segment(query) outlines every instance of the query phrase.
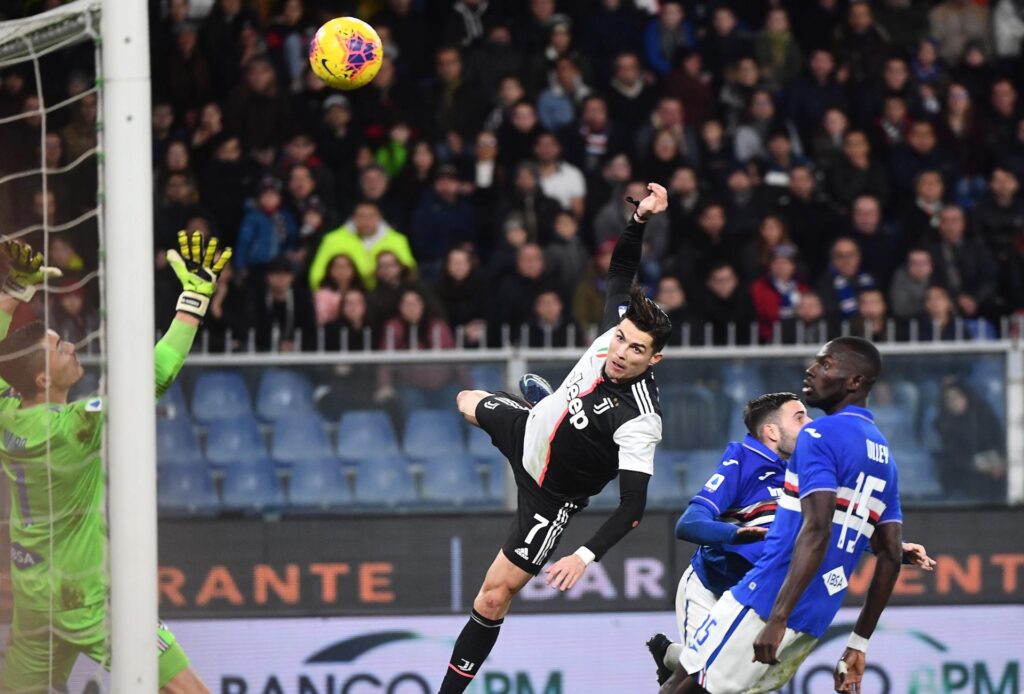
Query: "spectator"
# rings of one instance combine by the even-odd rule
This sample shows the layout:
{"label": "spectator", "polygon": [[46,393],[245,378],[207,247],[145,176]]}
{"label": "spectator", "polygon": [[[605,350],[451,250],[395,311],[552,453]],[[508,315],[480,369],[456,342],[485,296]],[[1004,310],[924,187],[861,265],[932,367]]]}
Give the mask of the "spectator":
{"label": "spectator", "polygon": [[690,241],[695,237],[697,228],[696,221],[697,214],[703,203],[703,197],[698,182],[697,174],[693,166],[681,166],[673,172],[668,184],[669,202],[668,217],[671,229],[670,234],[670,251],[674,254],[678,252],[683,243]]}
{"label": "spectator", "polygon": [[985,53],[991,53],[989,45],[989,30],[988,9],[967,0],[943,0],[929,12],[929,33],[941,46],[941,57],[949,64],[956,64],[960,59],[969,41],[979,41]]}
{"label": "spectator", "polygon": [[768,91],[759,89],[752,93],[746,115],[740,125],[736,128],[734,140],[735,157],[737,161],[745,163],[753,159],[765,159],[769,157],[768,140],[775,132],[783,132],[789,140],[791,149],[800,157],[802,151],[798,135],[793,125],[777,116],[771,95]]}
{"label": "spectator", "polygon": [[710,77],[704,70],[701,54],[696,50],[684,51],[677,67],[664,78],[664,96],[676,99],[687,105],[684,114],[686,125],[693,129],[699,128],[705,121],[713,107],[714,99]]}
{"label": "spectator", "polygon": [[[244,146],[250,148],[272,147],[279,144],[289,121],[288,103],[278,86],[276,74],[267,58],[256,57],[245,66],[245,81],[234,89],[228,97],[224,108],[224,119],[228,129],[239,134]],[[221,0],[229,2],[238,0]]]}
{"label": "spectator", "polygon": [[967,88],[960,83],[953,83],[946,93],[946,104],[945,117],[940,121],[938,133],[941,145],[952,153],[956,163],[958,173],[964,178],[971,179],[978,176],[988,168],[991,152],[986,136],[984,121],[976,111]]}
{"label": "spectator", "polygon": [[[82,96],[72,107],[72,119],[61,131],[61,137],[64,144],[65,152],[68,161],[73,162],[97,147],[97,129],[96,125],[97,113],[97,97],[95,93],[90,93]],[[33,145],[39,142],[38,138],[33,141]]]}
{"label": "spectator", "polygon": [[851,322],[851,335],[862,337],[876,343],[906,340],[902,324],[898,326],[890,320],[883,292],[877,288],[864,290],[857,296],[858,314]]}
{"label": "spectator", "polygon": [[[468,78],[473,84],[486,85],[489,91],[492,85],[498,84],[512,75],[519,88],[519,93],[512,98],[504,101],[503,106],[508,107],[526,95],[518,76],[525,73],[525,57],[518,46],[513,43],[511,29],[507,22],[499,18],[487,27],[485,39],[471,47],[467,53]],[[487,130],[493,131],[500,123],[492,123],[489,116],[483,127]]]}
{"label": "spectator", "polygon": [[538,94],[557,83],[557,67],[560,60],[566,58],[571,59],[577,68],[584,82],[588,82],[590,76],[589,61],[586,56],[573,48],[572,21],[566,14],[556,14],[551,17],[545,26],[546,44],[543,49],[534,53],[526,53],[533,58],[527,68],[526,90],[532,94]]}
{"label": "spectator", "polygon": [[468,347],[477,347],[486,341],[486,320],[488,307],[486,283],[475,265],[473,256],[466,248],[458,248],[449,249],[444,269],[434,288],[449,324],[457,332],[463,330],[462,344]]}
{"label": "spectator", "polygon": [[221,108],[216,102],[208,102],[201,107],[198,118],[198,123],[189,140],[189,147],[197,171],[203,171],[213,156],[217,144],[220,140],[219,136],[224,132],[223,115]]}
{"label": "spectator", "polygon": [[583,48],[592,59],[594,71],[595,84],[600,85],[607,84],[618,71],[618,57],[635,49],[641,42],[641,31],[638,12],[634,9],[633,4],[617,0],[602,0],[597,7],[591,8],[586,14],[581,35]]}
{"label": "spectator", "polygon": [[923,248],[914,248],[908,253],[906,263],[895,272],[890,288],[890,299],[892,314],[898,319],[904,320],[919,317],[924,313],[926,296],[929,288],[933,283],[933,264],[930,252]]}
{"label": "spectator", "polygon": [[298,248],[298,232],[295,220],[289,212],[281,208],[282,200],[282,186],[279,180],[270,176],[264,176],[258,187],[256,198],[248,208],[243,219],[232,261],[237,272],[244,277],[248,267],[265,265],[285,254],[294,255]]}
{"label": "spectator", "polygon": [[542,249],[536,244],[528,242],[518,250],[515,271],[504,278],[498,287],[492,311],[492,325],[499,330],[509,325],[513,339],[518,341],[520,328],[526,324],[533,312],[534,303],[542,288],[546,288],[547,277]]}
{"label": "spectator", "polygon": [[634,53],[627,52],[618,54],[614,61],[614,73],[609,85],[610,89],[608,95],[609,109],[613,122],[621,126],[624,132],[629,133],[635,132],[640,126],[645,114],[649,113],[654,103],[655,95],[652,89],[645,84],[639,59]]}
{"label": "spectator", "polygon": [[497,214],[498,219],[503,221],[514,215],[524,227],[531,242],[546,244],[552,237],[554,220],[561,208],[558,201],[547,195],[540,187],[539,175],[535,166],[527,161],[516,167],[513,189],[505,196],[502,204],[498,207]]}
{"label": "spectator", "polygon": [[753,53],[753,46],[748,36],[740,30],[736,15],[732,8],[726,5],[718,5],[712,12],[711,29],[701,42],[701,49],[704,65],[710,74],[717,76],[723,75],[726,66],[734,63],[742,57],[749,56]]}
{"label": "spectator", "polygon": [[857,244],[863,257],[863,270],[872,276],[880,287],[887,287],[901,255],[898,240],[894,232],[885,225],[880,204],[876,198],[869,195],[862,195],[853,202],[852,219],[849,235]]}
{"label": "spectator", "polygon": [[906,99],[902,96],[889,94],[884,97],[881,115],[875,119],[873,138],[876,143],[876,147],[884,160],[888,160],[906,141],[910,130],[911,122]]}
{"label": "spectator", "polygon": [[718,262],[711,265],[706,277],[706,282],[703,290],[698,296],[696,308],[707,334],[710,329],[711,343],[717,345],[730,344],[749,344],[752,337],[750,327],[757,317],[749,292],[741,286],[735,270],[729,263]]}
{"label": "spectator", "polygon": [[165,86],[169,96],[182,117],[198,108],[213,96],[211,71],[210,66],[199,43],[197,28],[189,22],[183,21],[171,28],[174,35],[174,46],[169,58],[166,71],[161,81]]}
{"label": "spectator", "polygon": [[972,39],[965,44],[959,64],[954,63],[953,76],[954,80],[963,84],[968,90],[975,104],[981,104],[988,98],[990,87],[995,77],[995,72],[993,66],[989,61],[983,41]]}
{"label": "spectator", "polygon": [[669,0],[661,4],[659,13],[649,21],[644,36],[645,53],[648,64],[657,75],[664,76],[677,64],[677,58],[681,51],[693,47],[696,43],[695,33],[692,26],[686,19],[683,4],[677,0]]}
{"label": "spectator", "polygon": [[882,66],[888,43],[888,36],[875,24],[870,4],[865,0],[854,0],[849,5],[846,24],[837,33],[837,58],[847,71],[853,88],[858,90],[871,78],[881,73]]}
{"label": "spectator", "polygon": [[286,208],[298,222],[303,261],[315,249],[326,230],[335,227],[338,222],[335,214],[319,192],[320,187],[309,166],[300,163],[292,166],[287,175],[287,197]]}
{"label": "spectator", "polygon": [[825,48],[818,48],[811,53],[807,73],[793,82],[788,93],[787,115],[795,123],[802,138],[808,141],[814,129],[821,123],[825,113],[830,108],[836,108],[846,113],[847,102],[845,90],[835,79],[835,61],[833,55]]}
{"label": "spectator", "polygon": [[762,220],[759,226],[757,237],[746,245],[739,255],[738,268],[742,278],[746,281],[751,282],[768,272],[776,248],[782,245],[793,245],[784,221],[778,214],[768,214]]}
{"label": "spectator", "polygon": [[490,23],[494,21],[495,7],[483,0],[456,0],[445,19],[443,35],[446,43],[467,48],[479,42],[484,38],[484,34]]}
{"label": "spectator", "polygon": [[443,46],[435,52],[435,78],[420,93],[420,106],[417,110],[421,117],[421,128],[427,136],[436,141],[451,132],[457,133],[463,140],[470,140],[479,129],[483,121],[486,106],[479,89],[464,79],[462,58],[458,49],[452,46]]}
{"label": "spectator", "polygon": [[250,315],[254,317],[257,350],[264,351],[292,352],[298,350],[314,350],[316,346],[316,323],[314,307],[309,291],[301,282],[295,283],[296,277],[291,263],[286,258],[276,257],[267,264],[263,283],[254,290]]}
{"label": "spectator", "polygon": [[[569,302],[586,269],[589,259],[589,254],[578,234],[580,222],[568,212],[560,211],[555,218],[553,239],[544,247],[545,265],[564,302]],[[656,216],[651,221],[660,218]]]}
{"label": "spectator", "polygon": [[793,317],[782,320],[781,325],[781,337],[784,344],[820,345],[830,340],[839,332],[833,322],[827,318],[821,298],[813,290],[802,294]]}
{"label": "spectator", "polygon": [[831,197],[844,211],[850,210],[856,199],[862,196],[870,196],[884,206],[888,200],[889,186],[886,171],[878,162],[871,159],[871,146],[866,134],[859,130],[848,130],[843,137],[842,154],[827,173],[828,190]]}
{"label": "spectator", "polygon": [[721,263],[732,264],[736,255],[736,236],[728,224],[724,206],[719,202],[710,199],[701,209],[698,218],[696,235],[679,254],[677,260],[679,276],[692,278],[698,276],[704,268]]}
{"label": "spectator", "polygon": [[[161,248],[171,248],[176,241],[176,234],[178,230],[185,228],[185,222],[191,217],[203,214],[203,210],[197,203],[197,195],[191,179],[185,173],[173,173],[167,176],[161,196],[156,207],[156,217],[154,228],[156,245]],[[53,210],[48,219],[55,219],[56,209],[56,196],[51,203]],[[33,214],[38,208],[41,213],[41,192],[38,205],[33,199]],[[33,224],[42,222],[41,215],[28,222]],[[53,195],[53,191],[48,191],[48,197]]]}
{"label": "spectator", "polygon": [[993,327],[985,319],[962,319],[958,315],[948,292],[942,285],[931,285],[927,291],[925,301],[925,316],[917,322],[917,338],[922,341],[950,341],[964,339],[972,340],[985,339],[994,339],[996,335]]}
{"label": "spectator", "polygon": [[564,135],[566,150],[566,160],[579,168],[587,175],[594,174],[609,157],[624,150],[625,146],[618,130],[608,118],[608,104],[602,96],[591,95],[582,100],[579,128],[570,128]]}
{"label": "spectator", "polygon": [[768,202],[763,194],[754,186],[754,182],[746,168],[736,164],[730,172],[726,180],[727,187],[725,200],[726,204],[725,208],[732,230],[742,238],[748,238],[752,236],[768,206]]}
{"label": "spectator", "polygon": [[87,301],[85,289],[76,280],[67,278],[60,289],[55,290],[51,300],[50,329],[55,330],[62,340],[75,344],[77,349],[91,353],[94,351],[93,341],[99,336],[100,322],[99,315],[93,302]]}
{"label": "spectator", "polygon": [[578,218],[583,218],[586,187],[584,178],[580,170],[571,164],[561,160],[561,147],[554,134],[542,132],[535,141],[533,149],[538,168],[540,187],[544,194],[557,201],[564,210],[570,211]]}
{"label": "spectator", "polygon": [[721,108],[721,114],[728,128],[734,128],[751,105],[752,98],[755,92],[762,91],[770,94],[767,84],[762,80],[757,63],[752,56],[744,56],[739,58],[735,64],[729,66],[726,76],[726,82],[720,92],[718,100]]}
{"label": "spectator", "polygon": [[545,128],[555,131],[571,126],[576,119],[577,110],[585,98],[591,94],[591,88],[584,83],[582,73],[572,57],[564,56],[556,59],[554,73],[555,77],[554,82],[541,92],[537,104],[538,117]]}
{"label": "spectator", "polygon": [[367,124],[364,130],[365,137],[372,144],[376,145],[383,141],[389,129],[398,122],[403,121],[407,114],[421,112],[416,110],[417,96],[404,82],[397,72],[394,62],[385,51],[378,74],[372,81],[358,92],[358,116],[360,121]]}
{"label": "spectator", "polygon": [[845,112],[837,108],[830,108],[825,112],[820,127],[815,130],[811,143],[815,163],[826,171],[833,167],[841,157],[844,138],[849,126],[849,121]]}
{"label": "spectator", "polygon": [[[246,208],[246,200],[259,180],[259,167],[253,161],[243,157],[240,139],[234,135],[222,133],[213,139],[213,158],[207,166],[201,181],[201,197],[209,208],[220,238],[224,243],[234,245]],[[162,231],[164,237],[180,228],[172,225]]]}
{"label": "spectator", "polygon": [[357,204],[350,221],[325,235],[314,257],[309,270],[309,280],[311,288],[317,288],[326,271],[329,260],[336,255],[343,254],[352,258],[367,288],[375,286],[374,270],[377,256],[384,251],[391,252],[406,268],[415,269],[416,264],[406,237],[388,225],[381,216],[379,208],[374,202],[363,201]]}
{"label": "spectator", "polygon": [[357,289],[365,291],[362,279],[359,274],[354,262],[349,255],[339,254],[331,258],[319,287],[314,294],[314,301],[317,325],[322,326],[337,320],[340,314],[343,296],[351,289]]}
{"label": "spectator", "polygon": [[[367,351],[374,349],[373,334],[374,318],[370,312],[368,298],[366,292],[362,287],[353,286],[341,295],[338,317],[323,328],[325,350],[330,351]],[[355,375],[350,372],[345,375],[348,380]]]}
{"label": "spectator", "polygon": [[377,163],[373,163],[360,168],[358,176],[357,199],[375,203],[386,222],[396,227],[403,227],[407,217],[405,204],[393,193],[388,175],[385,169]]}
{"label": "spectator", "polygon": [[402,295],[407,289],[416,289],[422,292],[413,278],[412,269],[402,263],[400,258],[392,251],[383,249],[376,256],[375,261],[374,286],[368,297],[372,314],[381,321],[389,320],[397,315]]}
{"label": "spectator", "polygon": [[703,335],[702,327],[696,311],[688,304],[686,293],[679,278],[667,274],[658,281],[657,290],[654,299],[661,309],[668,315],[672,325],[672,332],[668,342],[669,346],[690,345],[698,345],[702,343]]}
{"label": "spectator", "polygon": [[973,216],[973,235],[993,249],[1002,264],[1011,254],[1010,248],[1014,238],[1024,227],[1024,202],[1019,195],[1019,183],[1016,175],[1008,166],[998,165],[992,170],[989,180],[989,190],[976,207]]}
{"label": "spectator", "polygon": [[[613,196],[598,213],[594,222],[594,238],[597,245],[609,240],[616,240],[636,210],[635,206],[626,199],[642,200],[647,194],[646,184],[638,179],[628,183],[621,194]],[[667,254],[670,230],[668,216],[663,215],[653,217],[647,224],[644,237],[644,260],[656,263]]]}
{"label": "spectator", "polygon": [[775,90],[783,89],[800,74],[803,62],[803,56],[799,46],[790,30],[789,14],[783,7],[772,7],[768,12],[764,28],[755,36],[754,43],[755,54],[763,75]]}
{"label": "spectator", "polygon": [[913,76],[918,84],[922,94],[928,94],[933,98],[938,94],[944,92],[948,86],[949,78],[946,66],[939,56],[937,43],[930,37],[923,37],[918,40],[916,50],[911,61]]}
{"label": "spectator", "polygon": [[806,263],[811,276],[816,276],[823,272],[828,262],[829,249],[836,235],[836,230],[842,221],[823,194],[818,191],[813,172],[808,166],[796,166],[790,172],[789,192],[780,198],[778,207],[794,242],[801,251],[801,256]]}
{"label": "spectator", "polygon": [[502,124],[498,131],[499,163],[508,170],[526,160],[530,158],[533,145],[543,131],[541,127],[533,104],[526,100],[521,100],[512,107],[510,120]]}
{"label": "spectator", "polygon": [[830,253],[831,263],[818,281],[817,292],[822,299],[827,315],[845,320],[851,320],[857,313],[857,295],[862,291],[876,287],[874,278],[863,270],[861,265],[862,255],[855,241],[847,237],[841,237],[834,242]]}
{"label": "spectator", "polygon": [[992,84],[990,92],[990,105],[991,109],[987,121],[989,146],[993,152],[1006,151],[1016,139],[1018,122],[1021,114],[1018,102],[1017,89],[1009,79],[999,78]]}
{"label": "spectator", "polygon": [[943,383],[939,414],[932,424],[943,446],[937,457],[939,477],[944,491],[950,497],[974,501],[1005,502],[1007,466],[1005,445],[1006,435],[998,416],[988,402],[974,393],[967,385],[956,380],[948,380]]}
{"label": "spectator", "polygon": [[393,190],[395,199],[410,201],[410,205],[416,205],[432,188],[436,176],[437,162],[435,152],[429,143],[423,140],[416,140],[409,148],[409,155],[407,163],[389,187]]}
{"label": "spectator", "polygon": [[790,244],[780,244],[773,248],[768,273],[755,280],[751,286],[751,296],[759,326],[759,337],[762,342],[771,342],[774,331],[781,320],[792,318],[795,314],[801,295],[808,290],[807,285],[796,276],[797,248]]}
{"label": "spectator", "polygon": [[589,340],[591,335],[596,336],[596,331],[603,318],[609,266],[615,244],[614,240],[609,239],[598,246],[591,262],[573,295],[573,314],[581,330]]}
{"label": "spectator", "polygon": [[704,179],[708,181],[708,188],[716,194],[724,193],[726,179],[736,163],[734,159],[734,149],[730,139],[725,132],[721,122],[715,119],[709,119],[702,124],[699,148],[699,159],[698,163]]}
{"label": "spectator", "polygon": [[682,101],[669,97],[664,97],[659,100],[656,108],[650,115],[648,122],[640,127],[636,135],[635,148],[637,152],[649,152],[656,136],[665,130],[674,137],[678,153],[687,160],[698,161],[699,151],[696,138],[692,129],[686,125]]}
{"label": "spectator", "polygon": [[935,170],[924,170],[918,174],[914,184],[914,198],[903,214],[901,222],[901,234],[904,247],[910,247],[934,241],[939,223],[940,213],[944,205],[944,184],[939,172]]}
{"label": "spectator", "polygon": [[948,290],[956,305],[959,314],[969,318],[977,318],[980,314],[992,315],[996,309],[991,303],[997,300],[996,293],[998,275],[995,263],[990,252],[980,240],[965,237],[966,224],[963,210],[959,207],[951,205],[944,208],[940,214],[938,242],[930,248],[936,281]]}
{"label": "spectator", "polygon": [[439,274],[440,266],[450,248],[465,244],[475,244],[477,240],[475,214],[472,205],[460,192],[460,185],[455,168],[449,164],[438,168],[432,190],[425,192],[414,212],[409,237],[410,244],[425,279],[432,280]]}
{"label": "spectator", "polygon": [[528,325],[527,343],[531,347],[558,348],[577,346],[575,325],[564,316],[564,304],[559,292],[552,288],[542,289],[537,295],[533,307],[533,313]]}
{"label": "spectator", "polygon": [[886,32],[893,47],[900,50],[907,50],[920,37],[928,34],[928,10],[927,3],[916,0],[884,0],[874,13],[877,25]]}

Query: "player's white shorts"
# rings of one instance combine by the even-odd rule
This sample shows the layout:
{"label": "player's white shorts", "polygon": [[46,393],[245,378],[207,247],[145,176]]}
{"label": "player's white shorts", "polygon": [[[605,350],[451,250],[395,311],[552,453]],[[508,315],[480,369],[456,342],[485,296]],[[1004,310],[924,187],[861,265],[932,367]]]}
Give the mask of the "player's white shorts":
{"label": "player's white shorts", "polygon": [[737,602],[730,592],[726,592],[698,627],[683,652],[681,663],[686,672],[697,676],[699,684],[711,694],[762,694],[779,689],[792,678],[817,641],[813,636],[787,628],[777,654],[779,663],[771,666],[753,661],[753,643],[766,624],[754,610]]}
{"label": "player's white shorts", "polygon": [[719,596],[707,588],[696,573],[691,565],[687,568],[679,582],[677,590],[675,606],[681,644],[689,643],[697,627],[701,625],[706,617],[718,600]]}

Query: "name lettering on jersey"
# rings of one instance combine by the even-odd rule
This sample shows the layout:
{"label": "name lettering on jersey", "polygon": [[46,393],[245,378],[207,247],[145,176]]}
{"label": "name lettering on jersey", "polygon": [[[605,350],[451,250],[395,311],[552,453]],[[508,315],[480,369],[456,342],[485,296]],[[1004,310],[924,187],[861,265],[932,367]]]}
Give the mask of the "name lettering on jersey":
{"label": "name lettering on jersey", "polygon": [[593,411],[595,414],[599,415],[604,413],[615,407],[618,404],[611,398],[605,396],[602,401],[594,406]]}
{"label": "name lettering on jersey", "polygon": [[716,491],[721,485],[724,482],[725,478],[722,474],[718,473],[714,473],[708,480],[705,485],[704,488],[709,491]]}
{"label": "name lettering on jersey", "polygon": [[567,394],[569,418],[570,423],[579,430],[585,429],[590,422],[585,412],[582,401],[580,397],[581,387],[580,383],[584,375],[580,372],[574,372],[571,377],[571,381],[567,390]]}
{"label": "name lettering on jersey", "polygon": [[849,584],[843,567],[841,565],[822,575],[828,594],[832,596],[846,589]]}
{"label": "name lettering on jersey", "polygon": [[17,543],[13,543],[10,548],[11,562],[16,568],[24,570],[43,562],[41,556],[23,547]]}
{"label": "name lettering on jersey", "polygon": [[5,431],[3,436],[4,446],[8,451],[15,451],[24,450],[27,442],[25,438],[16,436],[9,431]]}
{"label": "name lettering on jersey", "polygon": [[866,440],[867,456],[872,461],[883,464],[888,464],[890,460],[890,454],[888,446],[868,439]]}

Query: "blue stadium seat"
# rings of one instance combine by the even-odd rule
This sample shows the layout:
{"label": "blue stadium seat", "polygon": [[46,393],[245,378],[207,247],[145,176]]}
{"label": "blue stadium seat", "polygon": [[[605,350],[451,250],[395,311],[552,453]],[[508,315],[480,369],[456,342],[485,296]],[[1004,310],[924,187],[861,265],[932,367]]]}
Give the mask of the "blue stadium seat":
{"label": "blue stadium seat", "polygon": [[412,476],[409,469],[409,461],[401,456],[388,456],[361,460],[357,463],[356,471],[355,502],[363,506],[392,508],[401,505],[410,506],[418,501]]}
{"label": "blue stadium seat", "polygon": [[160,466],[183,465],[190,465],[200,463],[204,460],[190,419],[187,414],[171,419],[157,418],[156,441],[157,461]]}
{"label": "blue stadium seat", "polygon": [[404,454],[414,459],[430,460],[448,455],[462,454],[465,448],[459,415],[453,410],[426,409],[412,411],[409,415],[404,429],[403,448]]}
{"label": "blue stadium seat", "polygon": [[202,373],[196,380],[192,398],[192,413],[196,420],[204,424],[219,420],[236,418],[253,414],[249,392],[241,375],[233,371],[208,371]]}
{"label": "blue stadium seat", "polygon": [[353,498],[341,466],[341,462],[331,457],[320,460],[312,461],[296,467],[291,474],[289,489],[289,504],[291,509],[303,511],[329,511],[353,505]]}
{"label": "blue stadium seat", "polygon": [[663,444],[676,449],[693,449],[719,443],[714,439],[719,436],[718,427],[715,417],[716,408],[714,396],[708,389],[701,386],[682,385],[661,387],[661,401],[663,405]]}
{"label": "blue stadium seat", "polygon": [[599,494],[590,499],[589,507],[595,509],[615,509],[619,504],[619,486],[618,477],[609,482]]}
{"label": "blue stadium seat", "polygon": [[265,421],[272,422],[288,416],[313,410],[313,391],[311,383],[303,374],[292,370],[269,368],[262,373],[256,396],[256,410],[259,418]]}
{"label": "blue stadium seat", "polygon": [[492,445],[490,437],[484,430],[478,427],[470,425],[469,428],[467,448],[468,452],[475,457],[483,459],[490,458],[501,455],[496,448]]}
{"label": "blue stadium seat", "polygon": [[484,489],[476,467],[476,462],[471,456],[448,456],[431,461],[424,465],[422,481],[422,502],[432,506],[476,506],[485,505],[490,499],[485,496]]}
{"label": "blue stadium seat", "polygon": [[915,433],[915,419],[912,412],[899,405],[876,405],[871,408],[876,425],[894,450],[900,451],[921,445]]}
{"label": "blue stadium seat", "polygon": [[698,492],[714,472],[722,457],[723,447],[684,451],[679,454],[685,466],[685,472],[683,482],[684,495],[688,499]]}
{"label": "blue stadium seat", "polygon": [[686,458],[683,452],[659,447],[656,451],[655,458],[655,472],[648,489],[648,498],[652,507],[670,508],[674,510],[683,508],[692,495],[687,493],[683,484],[683,478],[687,477],[688,469],[685,462]]}
{"label": "blue stadium seat", "polygon": [[318,460],[332,456],[333,452],[319,415],[314,411],[306,411],[278,419],[274,424],[272,436],[271,456],[276,462],[289,465]]}
{"label": "blue stadium seat", "polygon": [[266,452],[262,435],[259,430],[257,421],[252,416],[244,416],[233,419],[215,421],[209,426],[206,447],[207,460],[216,465],[223,465],[233,462],[266,457]]}
{"label": "blue stadium seat", "polygon": [[932,457],[927,451],[920,450],[894,451],[894,459],[898,468],[898,481],[901,497],[919,499],[935,499],[943,497],[943,492]]}
{"label": "blue stadium seat", "polygon": [[286,500],[273,462],[265,458],[258,458],[234,462],[226,466],[223,487],[223,505],[226,510],[241,511],[251,513],[280,510],[286,506]]}
{"label": "blue stadium seat", "polygon": [[492,392],[504,389],[506,384],[505,371],[503,366],[488,364],[480,364],[469,367],[469,375],[472,382],[472,388]]}
{"label": "blue stadium seat", "polygon": [[384,410],[357,410],[343,413],[339,421],[337,452],[338,458],[350,463],[369,458],[395,456],[400,452],[395,431],[390,419]]}
{"label": "blue stadium seat", "polygon": [[504,499],[506,479],[511,473],[509,464],[503,456],[495,450],[490,457],[482,457],[474,456],[477,471],[481,476],[483,485],[488,499],[499,501]]}
{"label": "blue stadium seat", "polygon": [[157,402],[157,411],[158,417],[166,419],[173,419],[184,416],[188,416],[188,411],[186,399],[180,381],[175,381]]}
{"label": "blue stadium seat", "polygon": [[202,463],[182,465],[160,469],[158,483],[158,506],[161,514],[174,515],[214,515],[220,508],[220,503],[209,469]]}

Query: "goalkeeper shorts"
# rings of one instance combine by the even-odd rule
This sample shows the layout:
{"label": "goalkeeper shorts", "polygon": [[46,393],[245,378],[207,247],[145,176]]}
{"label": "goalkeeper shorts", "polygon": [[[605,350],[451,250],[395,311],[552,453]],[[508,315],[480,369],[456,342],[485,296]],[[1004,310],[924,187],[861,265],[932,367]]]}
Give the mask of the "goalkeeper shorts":
{"label": "goalkeeper shorts", "polygon": [[[105,605],[94,606],[51,613],[17,608],[17,596],[8,645],[0,675],[0,691],[4,694],[48,692],[64,686],[79,655],[84,655],[109,669],[110,663],[110,644]],[[190,662],[172,633],[162,622],[157,625],[156,643],[159,653],[159,683],[162,688],[190,666]]]}

